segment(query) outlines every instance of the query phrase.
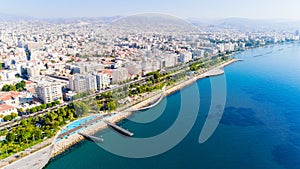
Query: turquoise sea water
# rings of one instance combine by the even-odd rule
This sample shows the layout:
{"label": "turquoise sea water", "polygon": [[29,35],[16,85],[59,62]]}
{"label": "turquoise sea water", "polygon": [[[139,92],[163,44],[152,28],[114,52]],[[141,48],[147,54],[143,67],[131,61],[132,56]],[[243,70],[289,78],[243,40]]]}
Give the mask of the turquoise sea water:
{"label": "turquoise sea water", "polygon": [[[67,132],[75,128],[85,124],[90,121],[96,118],[96,117],[100,117],[103,115],[94,115],[92,116],[88,116],[90,117],[83,118],[74,122],[73,122],[65,127],[64,128],[61,132],[60,134],[66,133]],[[80,129],[75,132],[70,133],[69,135],[72,135],[76,133],[80,132],[85,128],[82,128]],[[59,139],[57,139],[56,142],[59,142],[63,139],[61,138]],[[69,136],[65,136],[66,139]]]}
{"label": "turquoise sea water", "polygon": [[[227,83],[227,96],[226,107],[220,124],[211,138],[203,144],[199,144],[198,138],[208,113],[211,100],[211,87],[209,78],[197,81],[200,97],[200,107],[197,119],[191,131],[177,146],[163,154],[154,157],[138,159],[125,158],[107,152],[94,143],[85,140],[51,161],[46,168],[51,169],[69,168],[80,169],[86,168],[109,169],[165,169],[169,168],[176,169],[300,169],[300,44],[285,44],[251,50],[235,55],[235,57],[244,59],[244,61],[233,64],[225,68]],[[188,87],[169,96],[157,107],[145,112],[136,114],[134,118],[140,119],[147,118],[148,113],[154,113],[161,110],[165,107],[163,114],[153,122],[146,124],[141,124],[126,120],[118,124],[135,133],[135,137],[148,137],[157,135],[168,129],[173,123],[177,117],[181,101],[181,94],[189,94],[194,92],[192,87]],[[102,136],[105,140],[103,144],[109,144],[111,136],[117,134],[108,129],[97,134]],[[188,109],[184,109],[185,118],[190,118]],[[253,56],[264,54],[258,57]]]}

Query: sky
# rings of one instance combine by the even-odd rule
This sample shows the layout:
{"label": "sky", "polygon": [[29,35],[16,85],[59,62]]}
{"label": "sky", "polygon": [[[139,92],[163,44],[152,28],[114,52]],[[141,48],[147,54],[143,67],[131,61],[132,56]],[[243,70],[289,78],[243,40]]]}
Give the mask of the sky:
{"label": "sky", "polygon": [[126,16],[141,13],[154,12],[168,14],[183,18],[228,18],[232,17],[256,19],[285,19],[300,20],[300,0],[0,0],[0,13],[6,14],[32,16],[32,17],[45,18],[61,18],[84,17],[116,16]]}

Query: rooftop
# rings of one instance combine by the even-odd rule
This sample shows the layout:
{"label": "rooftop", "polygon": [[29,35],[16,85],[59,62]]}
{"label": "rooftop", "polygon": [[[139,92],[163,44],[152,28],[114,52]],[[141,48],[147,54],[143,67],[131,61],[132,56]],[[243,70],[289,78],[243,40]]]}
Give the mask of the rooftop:
{"label": "rooftop", "polygon": [[5,101],[12,100],[10,99],[16,98],[22,94],[19,92],[9,91],[11,92],[0,92],[0,100]]}
{"label": "rooftop", "polygon": [[3,104],[1,104],[0,107],[0,112],[12,109],[16,108],[14,107],[9,105]]}

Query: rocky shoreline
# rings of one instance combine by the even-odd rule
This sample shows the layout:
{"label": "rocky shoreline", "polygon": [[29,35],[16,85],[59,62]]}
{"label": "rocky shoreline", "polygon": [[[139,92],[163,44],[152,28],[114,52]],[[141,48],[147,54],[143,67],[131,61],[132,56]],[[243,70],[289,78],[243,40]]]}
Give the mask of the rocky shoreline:
{"label": "rocky shoreline", "polygon": [[[189,85],[194,83],[198,80],[204,78],[212,76],[216,76],[224,73],[223,68],[226,66],[231,64],[235,62],[242,61],[238,59],[232,59],[230,60],[215,67],[215,68],[204,70],[193,75],[189,76],[182,80],[166,88],[165,95],[169,95]],[[143,107],[147,106],[152,103],[156,101],[161,96],[161,92],[157,92],[151,93],[148,98],[139,102],[134,105],[129,105],[118,113],[114,113],[106,119],[112,123],[116,123],[128,117],[132,114],[131,110],[136,110]],[[58,133],[50,147],[48,151],[51,152],[51,159],[59,155],[69,148],[82,141],[84,138],[81,134],[76,133],[67,137],[63,139],[56,143],[56,139],[59,134]],[[108,127],[104,122],[100,120],[84,129],[80,132],[89,135],[93,135],[98,132]],[[23,158],[22,158],[10,164],[10,168],[15,168],[18,164]],[[37,153],[32,153],[34,154],[28,155],[32,157],[24,157],[31,159]],[[44,160],[49,160],[48,158]],[[32,168],[31,166],[27,168]]]}
{"label": "rocky shoreline", "polygon": [[[224,73],[223,68],[226,66],[231,64],[235,62],[242,61],[238,59],[233,59],[231,60],[203,73],[192,78],[184,80],[183,82],[179,82],[175,84],[176,85],[167,88],[165,92],[166,96],[173,93],[191,84],[192,84],[198,80],[206,77],[219,75]],[[112,116],[108,119],[107,120],[113,123],[116,123],[128,117],[133,113],[127,111],[129,111],[130,110],[138,109],[140,108],[148,105],[156,100],[160,97],[159,93],[157,93],[157,94],[137,104],[132,106],[122,112],[123,113],[118,113]],[[84,137],[77,133],[75,134],[70,136],[66,139],[61,140],[58,144],[57,142],[52,153],[52,158],[62,153],[67,149],[76,144],[80,142],[84,139]],[[88,127],[81,132],[82,133],[89,135],[93,135],[98,132],[108,127],[107,126],[104,122],[101,121]],[[213,70],[217,70],[218,71],[213,71]]]}
{"label": "rocky shoreline", "polygon": [[[62,153],[67,149],[85,139],[84,138],[81,134],[76,133],[72,135],[67,137],[66,139],[63,139],[57,143],[55,145],[52,152],[51,158],[52,158]],[[107,124],[106,124],[102,121],[100,121],[82,130],[81,133],[83,133],[89,135],[93,135],[98,132],[106,128],[107,128]],[[109,121],[113,123],[119,122],[120,121],[126,118],[132,114],[130,112],[126,112],[124,113],[119,113],[112,116],[107,119]]]}

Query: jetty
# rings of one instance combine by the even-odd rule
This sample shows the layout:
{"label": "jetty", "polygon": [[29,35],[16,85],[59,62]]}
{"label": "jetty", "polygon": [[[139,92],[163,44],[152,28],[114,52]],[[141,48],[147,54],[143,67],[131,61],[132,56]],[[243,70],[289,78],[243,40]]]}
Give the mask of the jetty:
{"label": "jetty", "polygon": [[108,126],[112,128],[118,132],[124,135],[131,137],[135,134],[121,127],[106,120],[103,120],[103,122],[105,122]]}
{"label": "jetty", "polygon": [[105,139],[101,138],[90,135],[84,133],[78,132],[78,134],[82,136],[86,139],[94,142],[103,142],[104,140]]}

